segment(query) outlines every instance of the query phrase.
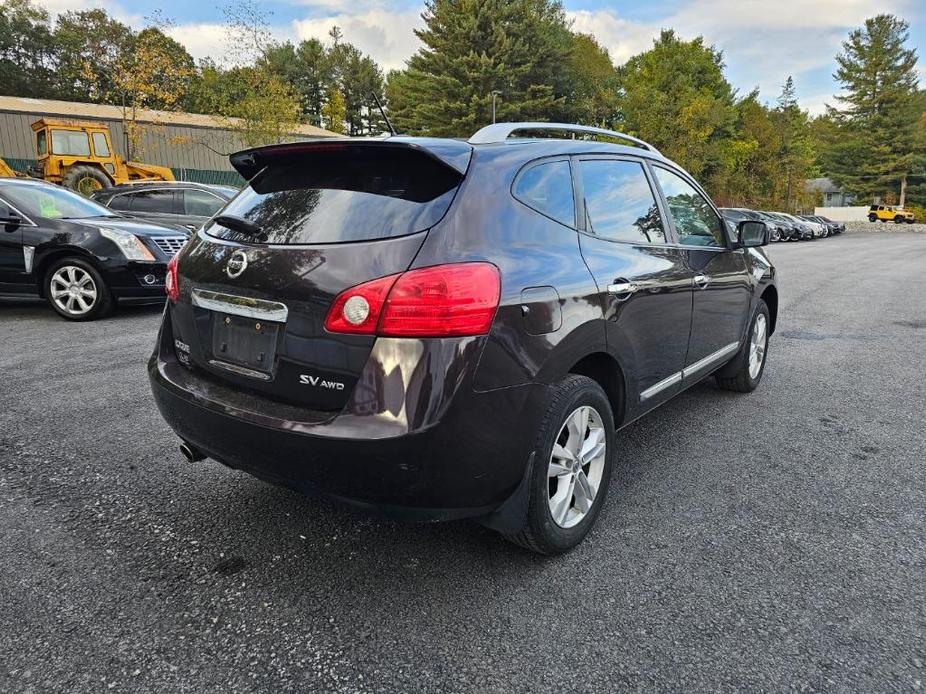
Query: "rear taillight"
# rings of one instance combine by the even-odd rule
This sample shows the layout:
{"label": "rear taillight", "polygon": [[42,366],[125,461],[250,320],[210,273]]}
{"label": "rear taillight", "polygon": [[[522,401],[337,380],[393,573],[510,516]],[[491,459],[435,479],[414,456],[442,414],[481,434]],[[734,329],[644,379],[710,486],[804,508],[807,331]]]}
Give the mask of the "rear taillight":
{"label": "rear taillight", "polygon": [[179,299],[180,294],[179,287],[179,282],[177,272],[177,265],[178,257],[176,254],[168,261],[165,280],[165,287],[166,293],[170,301],[176,303]]}
{"label": "rear taillight", "polygon": [[398,275],[392,275],[371,281],[344,291],[336,297],[326,317],[325,327],[329,332],[362,334],[375,334],[386,299]]}
{"label": "rear taillight", "polygon": [[480,335],[488,332],[499,304],[500,280],[498,269],[490,263],[473,262],[428,267],[374,280],[347,290],[337,296],[330,309],[324,326],[330,331],[398,337],[434,337]]}

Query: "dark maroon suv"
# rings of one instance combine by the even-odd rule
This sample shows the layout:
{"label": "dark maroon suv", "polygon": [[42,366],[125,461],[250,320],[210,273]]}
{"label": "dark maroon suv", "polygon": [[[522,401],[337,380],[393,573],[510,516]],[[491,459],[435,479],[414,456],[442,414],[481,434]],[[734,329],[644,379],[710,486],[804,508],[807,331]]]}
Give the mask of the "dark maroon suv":
{"label": "dark maroon suv", "polygon": [[475,518],[536,552],[557,553],[577,545],[593,525],[603,503],[615,460],[614,432],[712,373],[721,387],[746,392],[759,385],[778,308],[773,266],[762,249],[769,236],[762,221],[728,225],[692,177],[647,144],[619,133],[569,125],[527,123],[489,125],[467,141],[403,137],[324,140],[246,150],[232,156],[232,163],[250,184],[190,241],[169,266],[167,308],[149,369],[155,400],[190,460],[209,458],[305,493],[320,493],[364,509],[415,520]]}

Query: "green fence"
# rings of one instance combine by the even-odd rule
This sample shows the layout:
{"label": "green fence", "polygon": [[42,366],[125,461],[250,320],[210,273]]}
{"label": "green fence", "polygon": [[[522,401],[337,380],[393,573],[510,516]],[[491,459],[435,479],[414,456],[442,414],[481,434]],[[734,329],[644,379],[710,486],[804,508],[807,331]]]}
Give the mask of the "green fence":
{"label": "green fence", "polygon": [[[235,171],[204,170],[184,168],[173,168],[171,169],[177,181],[189,181],[207,184],[226,185],[237,187],[242,187],[246,181]],[[29,173],[29,169],[37,167],[37,160],[30,159],[4,158],[8,165],[17,172],[24,173]]]}

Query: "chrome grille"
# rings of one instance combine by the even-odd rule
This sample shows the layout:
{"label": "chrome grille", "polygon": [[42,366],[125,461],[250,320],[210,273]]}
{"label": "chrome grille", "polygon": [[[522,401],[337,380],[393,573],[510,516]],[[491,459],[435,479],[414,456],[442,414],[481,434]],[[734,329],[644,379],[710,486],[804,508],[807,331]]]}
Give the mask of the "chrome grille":
{"label": "chrome grille", "polygon": [[182,249],[188,238],[181,236],[176,237],[158,237],[153,239],[157,246],[165,253],[169,256],[173,256]]}

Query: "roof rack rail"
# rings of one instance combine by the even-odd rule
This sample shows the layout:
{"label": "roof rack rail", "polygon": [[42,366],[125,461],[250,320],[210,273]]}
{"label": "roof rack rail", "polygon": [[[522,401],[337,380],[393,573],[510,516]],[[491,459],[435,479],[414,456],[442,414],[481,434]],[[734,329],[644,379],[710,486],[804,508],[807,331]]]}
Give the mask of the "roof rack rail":
{"label": "roof rack rail", "polygon": [[543,130],[590,134],[625,140],[652,152],[662,155],[656,148],[643,140],[623,133],[596,127],[571,124],[543,122],[518,122],[516,123],[499,123],[485,126],[470,137],[468,141],[471,144],[484,144],[501,143],[508,139],[512,133],[520,131]]}

